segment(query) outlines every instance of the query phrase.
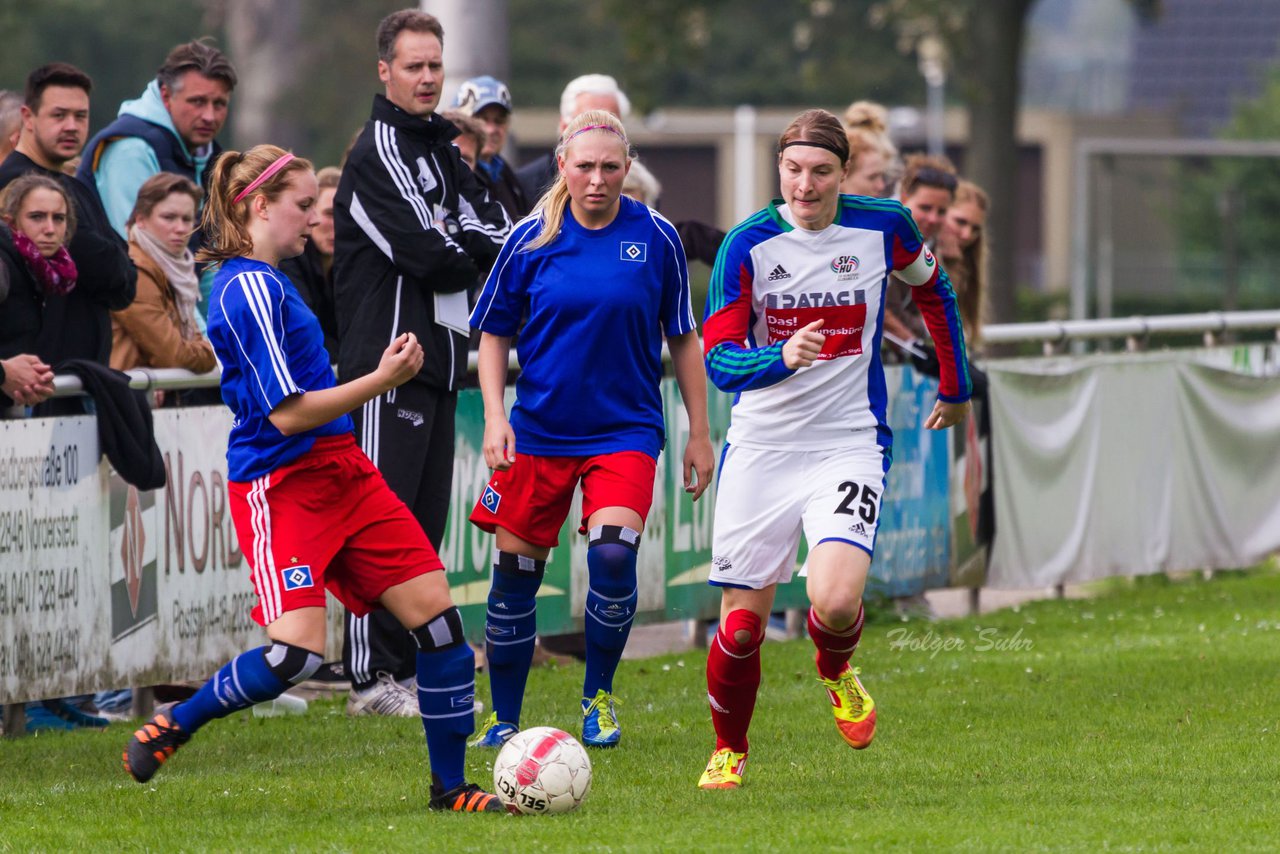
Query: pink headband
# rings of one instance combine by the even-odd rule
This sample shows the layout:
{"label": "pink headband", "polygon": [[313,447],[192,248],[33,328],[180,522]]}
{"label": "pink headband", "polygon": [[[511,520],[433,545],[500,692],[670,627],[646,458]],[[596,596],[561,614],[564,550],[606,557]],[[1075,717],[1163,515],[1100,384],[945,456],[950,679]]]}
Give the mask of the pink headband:
{"label": "pink headband", "polygon": [[286,152],[269,166],[243,190],[233,199],[233,204],[237,204],[262,185],[286,166],[291,161],[295,158],[294,154]]}
{"label": "pink headband", "polygon": [[596,130],[605,130],[615,134],[626,143],[626,137],[612,126],[605,124],[588,125],[576,131],[565,140],[566,144],[574,138],[579,135],[586,132]]}

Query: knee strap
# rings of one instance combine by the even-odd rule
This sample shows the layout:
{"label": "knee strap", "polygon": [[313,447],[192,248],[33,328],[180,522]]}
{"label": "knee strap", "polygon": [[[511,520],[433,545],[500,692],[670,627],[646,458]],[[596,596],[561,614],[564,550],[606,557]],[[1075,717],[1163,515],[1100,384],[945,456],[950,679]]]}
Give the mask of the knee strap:
{"label": "knee strap", "polygon": [[465,638],[462,619],[456,606],[451,606],[440,614],[410,632],[421,652],[440,652],[465,643]]}
{"label": "knee strap", "polygon": [[282,681],[296,686],[311,677],[322,664],[322,656],[304,648],[281,642],[273,642],[265,651],[264,657],[270,671]]}
{"label": "knee strap", "polygon": [[600,525],[590,529],[588,540],[588,547],[609,544],[615,544],[627,547],[634,552],[638,552],[641,536],[640,532],[626,526]]}

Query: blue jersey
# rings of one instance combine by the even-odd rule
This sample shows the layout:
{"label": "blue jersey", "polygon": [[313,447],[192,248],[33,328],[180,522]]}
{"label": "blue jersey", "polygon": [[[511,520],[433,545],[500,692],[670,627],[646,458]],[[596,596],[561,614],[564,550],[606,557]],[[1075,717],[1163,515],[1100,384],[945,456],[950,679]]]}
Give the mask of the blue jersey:
{"label": "blue jersey", "polygon": [[657,457],[666,439],[660,386],[662,335],[675,336],[694,331],[685,255],[674,226],[647,206],[623,196],[617,217],[605,228],[589,231],[576,222],[567,206],[560,235],[548,245],[529,252],[521,250],[540,233],[541,219],[531,216],[517,225],[490,273],[471,318],[472,326],[499,337],[519,336],[516,347],[521,368],[511,420],[519,452],[550,456],[580,456],[636,450]]}
{"label": "blue jersey", "polygon": [[245,258],[232,258],[221,265],[213,279],[208,320],[208,336],[222,365],[221,395],[235,416],[227,451],[230,480],[246,483],[295,460],[311,448],[316,438],[354,432],[353,422],[347,414],[315,429],[286,437],[269,420],[270,411],[291,395],[334,387],[337,383],[323,344],[323,333],[318,321],[284,273],[269,264]]}

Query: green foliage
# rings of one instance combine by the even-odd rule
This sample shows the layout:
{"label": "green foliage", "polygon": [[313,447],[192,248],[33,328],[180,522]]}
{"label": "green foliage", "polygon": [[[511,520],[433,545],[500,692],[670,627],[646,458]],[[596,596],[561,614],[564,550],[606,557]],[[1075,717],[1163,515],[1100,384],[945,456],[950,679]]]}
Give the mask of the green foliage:
{"label": "green foliage", "polygon": [[[1238,265],[1241,308],[1261,302],[1266,307],[1274,306],[1276,273],[1280,262],[1275,246],[1275,235],[1280,228],[1280,158],[1244,157],[1177,161],[1174,173],[1175,186],[1180,189],[1171,215],[1178,235],[1179,280],[1174,285],[1220,300],[1221,283],[1232,252]],[[1280,68],[1271,70],[1266,87],[1256,99],[1240,105],[1222,137],[1240,140],[1280,140]]]}
{"label": "green foliage", "polygon": [[113,119],[121,101],[139,96],[173,45],[204,35],[214,36],[222,47],[226,44],[217,15],[208,14],[206,3],[193,0],[131,0],[126,4],[111,0],[0,0],[0,33],[4,34],[4,49],[0,51],[0,87],[22,92],[29,71],[50,61],[67,61],[83,69],[93,78],[95,86],[92,96],[92,126],[95,131]]}
{"label": "green foliage", "polygon": [[893,35],[868,23],[872,0],[781,0],[730,3],[725,0],[661,0],[639,4],[626,0],[510,0],[513,86],[521,103],[556,107],[562,86],[578,74],[596,71],[615,75],[641,111],[674,106],[790,105],[801,104],[843,105],[863,97],[891,103],[919,103],[924,91],[913,58],[897,52]]}
{"label": "green foliage", "polygon": [[[694,785],[712,746],[701,651],[624,663],[618,681],[624,737],[620,749],[593,753],[594,789],[580,812],[556,818],[429,814],[422,734],[416,720],[347,719],[336,703],[318,703],[303,717],[260,720],[244,713],[210,724],[146,787],[134,784],[119,767],[127,727],[0,741],[6,784],[0,791],[0,851],[79,850],[673,851],[950,850],[1269,850],[1280,818],[1280,727],[1274,693],[1280,587],[1275,569],[1155,583],[1106,582],[1090,600],[1048,600],[972,619],[869,624],[857,656],[865,683],[877,701],[880,729],[871,749],[853,753],[839,741],[813,670],[810,642],[767,643],[746,786],[737,792],[699,792]],[[581,667],[535,669],[530,681],[525,721],[575,730]],[[472,779],[488,783],[493,754],[469,754]]]}

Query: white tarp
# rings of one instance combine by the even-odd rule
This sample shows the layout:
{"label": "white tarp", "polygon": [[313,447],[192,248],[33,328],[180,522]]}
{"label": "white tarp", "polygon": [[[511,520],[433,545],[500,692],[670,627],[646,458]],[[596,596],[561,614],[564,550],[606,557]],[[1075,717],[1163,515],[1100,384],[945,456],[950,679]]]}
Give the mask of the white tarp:
{"label": "white tarp", "polygon": [[1191,569],[1248,567],[1280,549],[1280,377],[1251,375],[1208,364],[1201,356],[1157,353],[994,363],[990,365],[996,535],[987,582],[991,587],[1030,588],[1109,577]]}

